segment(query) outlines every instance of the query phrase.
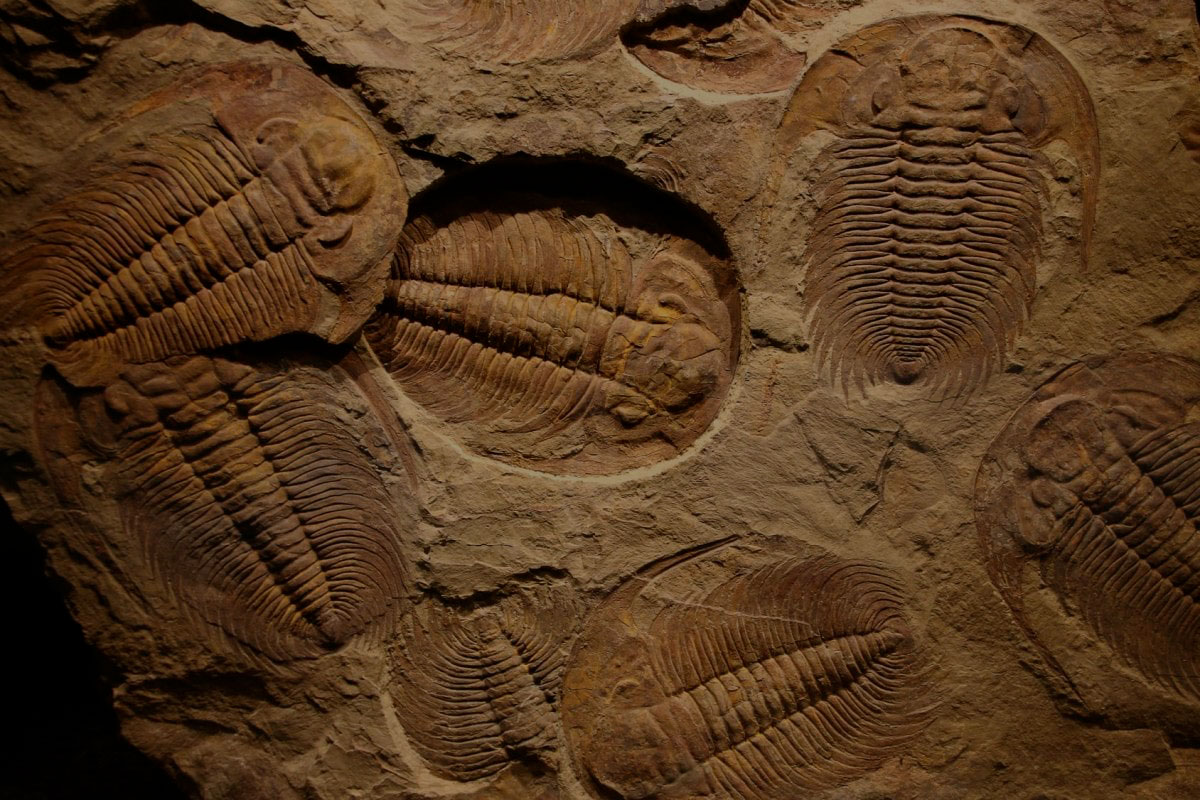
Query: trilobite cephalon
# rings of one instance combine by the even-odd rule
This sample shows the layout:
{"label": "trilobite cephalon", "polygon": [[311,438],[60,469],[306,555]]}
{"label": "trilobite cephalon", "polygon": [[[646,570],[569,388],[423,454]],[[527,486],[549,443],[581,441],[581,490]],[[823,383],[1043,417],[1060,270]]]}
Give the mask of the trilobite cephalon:
{"label": "trilobite cephalon", "polygon": [[[712,248],[674,230],[667,196],[654,210],[639,204],[638,194],[652,191],[636,181],[558,167],[603,195],[602,184],[616,180],[627,204],[545,191],[521,193],[454,183],[419,205],[402,233],[383,306],[366,328],[369,344],[407,395],[459,428],[474,447],[491,456],[549,471],[612,472],[674,455],[700,435],[718,411],[736,362],[739,325],[738,296],[729,265]],[[519,169],[490,184],[502,187],[532,180]]]}
{"label": "trilobite cephalon", "polygon": [[[1034,613],[1029,607],[1039,579],[1058,596],[1067,621],[1081,619],[1095,636],[1151,682],[1195,701],[1200,699],[1200,443],[1200,365],[1180,358],[1148,354],[1128,354],[1074,365],[1047,383],[1017,412],[989,450],[977,477],[976,516],[989,573],[1017,620],[1061,677],[1073,682],[1060,657],[1076,655],[1048,645],[1046,612]],[[1111,672],[1107,659],[1095,666]]]}
{"label": "trilobite cephalon", "polygon": [[629,52],[650,69],[667,79],[692,87],[714,92],[742,94],[779,91],[791,85],[806,65],[806,52],[787,38],[817,24],[832,11],[815,8],[810,0],[643,0],[633,21],[622,33],[622,40]]}
{"label": "trilobite cephalon", "polygon": [[537,760],[552,767],[557,762],[557,713],[563,665],[576,619],[572,598],[564,586],[540,585],[523,589],[486,608],[457,609],[426,599],[402,620],[389,652],[391,661],[390,691],[406,734],[433,774],[449,780],[468,781],[494,777],[515,760]]}
{"label": "trilobite cephalon", "polygon": [[674,590],[657,586],[694,553],[667,559],[634,576],[588,617],[572,651],[563,682],[563,723],[578,776],[597,797],[773,800],[834,786],[865,774],[903,750],[923,730],[931,715],[926,667],[904,615],[904,599],[895,580],[881,566],[824,556],[786,558],[722,579],[712,573],[680,580]]}
{"label": "trilobite cephalon", "polygon": [[294,332],[308,332],[338,343],[357,331],[380,299],[389,255],[406,209],[406,196],[395,165],[361,119],[321,81],[296,67],[274,64],[231,64],[142,103],[142,112],[158,103],[206,103],[212,122],[163,135],[123,157],[117,169],[98,176],[45,213],[5,258],[4,269],[21,308],[15,322],[37,325],[60,372],[76,385],[102,385],[126,363],[141,363]]}
{"label": "trilobite cephalon", "polygon": [[1028,316],[1035,292],[1046,194],[1041,150],[1061,141],[1075,159],[1079,176],[1084,259],[1093,223],[1098,165],[1097,126],[1087,90],[1067,60],[1042,38],[1023,28],[964,17],[920,16],[876,24],[839,43],[811,67],[798,88],[780,129],[780,154],[771,183],[777,191],[790,155],[818,130],[834,137],[818,156],[817,208],[806,243],[804,298],[817,357],[844,386],[883,382],[922,383],[933,396],[948,397],[979,386],[1001,363]]}
{"label": "trilobite cephalon", "polygon": [[[103,404],[81,405],[80,422],[88,436],[102,437],[115,475],[114,486],[125,526],[144,547],[148,563],[186,607],[254,651],[275,660],[316,655],[345,643],[403,600],[407,586],[392,502],[362,443],[369,433],[347,410],[369,408],[347,379],[334,386],[313,367],[259,367],[222,358],[192,356],[127,367],[102,394]],[[39,428],[61,426],[64,420],[47,404]]]}

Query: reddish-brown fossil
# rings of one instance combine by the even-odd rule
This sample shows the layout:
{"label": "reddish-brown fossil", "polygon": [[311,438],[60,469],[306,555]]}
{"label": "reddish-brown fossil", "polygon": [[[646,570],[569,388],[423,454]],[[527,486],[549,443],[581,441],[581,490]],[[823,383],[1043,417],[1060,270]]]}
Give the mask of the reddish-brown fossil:
{"label": "reddish-brown fossil", "polygon": [[564,725],[579,776],[597,796],[631,798],[731,798],[767,800],[830,787],[869,772],[903,749],[926,725],[930,711],[921,657],[903,611],[904,599],[893,577],[877,565],[826,557],[785,559],[678,595],[656,593],[655,583],[689,555],[658,562],[632,578],[589,617],[573,651],[563,683]]}
{"label": "reddish-brown fossil", "polygon": [[777,187],[788,157],[809,136],[823,130],[835,136],[817,158],[823,170],[816,189],[818,206],[807,241],[804,295],[817,356],[845,386],[880,382],[923,383],[934,396],[951,396],[980,386],[1001,363],[1029,315],[1037,284],[1045,193],[1041,151],[1055,140],[1065,143],[1077,161],[1082,183],[1081,234],[1085,258],[1093,224],[1099,164],[1096,121],[1088,91],[1065,57],[1041,37],[1023,28],[969,17],[921,16],[878,23],[839,43],[811,67],[798,88],[780,130],[780,156],[773,179]]}
{"label": "reddish-brown fossil", "polygon": [[1037,622],[1026,613],[1027,570],[1038,569],[1044,582],[1061,598],[1063,611],[1078,617],[1122,659],[1155,684],[1195,700],[1200,698],[1200,425],[1194,419],[1200,404],[1200,365],[1181,358],[1147,354],[1128,354],[1072,366],[1040,388],[1016,414],[992,445],[977,477],[976,511],[981,540],[993,582],[1020,622],[1054,668],[1068,678],[1053,649],[1042,642]]}
{"label": "reddish-brown fossil", "polygon": [[[405,602],[408,586],[392,500],[351,425],[339,419],[337,410],[368,401],[346,396],[354,391],[349,380],[337,388],[304,369],[254,365],[224,358],[180,356],[149,364],[127,366],[101,397],[88,393],[79,407],[84,441],[95,440],[111,461],[112,490],[120,504],[124,529],[141,545],[155,574],[185,606],[238,642],[273,660],[310,656],[338,647]],[[38,408],[41,436],[50,442],[64,423],[63,408],[43,401]]]}
{"label": "reddish-brown fossil", "polygon": [[212,123],[156,137],[144,148],[121,157],[117,170],[105,172],[46,212],[10,252],[4,265],[14,304],[20,307],[15,322],[36,324],[59,371],[76,385],[103,385],[127,363],[142,363],[295,332],[311,332],[331,342],[344,341],[362,325],[382,293],[387,256],[398,234],[406,206],[405,191],[394,164],[362,120],[326,85],[302,69],[280,64],[232,64],[141,103],[141,112],[167,102],[200,101],[211,107]]}
{"label": "reddish-brown fossil", "polygon": [[[701,434],[715,415],[730,383],[737,353],[738,305],[728,266],[698,243],[678,235],[641,231],[580,199],[492,191],[485,201],[462,207],[473,196],[458,196],[415,217],[404,229],[384,303],[366,331],[372,348],[406,393],[445,420],[466,425],[486,453],[550,471],[612,472],[675,454]],[[642,247],[640,253],[631,253],[630,241]]]}
{"label": "reddish-brown fossil", "polygon": [[392,665],[391,690],[407,735],[434,775],[461,782],[489,778],[506,768],[513,759],[536,758],[555,765],[558,742],[557,717],[563,666],[570,633],[576,625],[575,608],[564,586],[543,585],[521,590],[486,608],[458,611],[427,599],[402,620],[391,654]]}

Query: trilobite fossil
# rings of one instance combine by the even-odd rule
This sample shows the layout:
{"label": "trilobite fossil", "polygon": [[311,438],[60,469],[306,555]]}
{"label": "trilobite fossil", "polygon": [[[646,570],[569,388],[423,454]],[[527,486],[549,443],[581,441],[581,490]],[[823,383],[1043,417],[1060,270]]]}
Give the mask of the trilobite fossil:
{"label": "trilobite fossil", "polygon": [[[622,33],[622,40],[631,54],[652,70],[669,80],[708,91],[741,94],[779,91],[789,86],[798,78],[806,63],[806,52],[789,38],[816,24],[832,12],[814,7],[810,0],[643,0],[635,19]],[[847,4],[855,4],[858,0],[847,0]]]}
{"label": "trilobite fossil", "polygon": [[444,419],[462,426],[477,448],[493,456],[547,470],[609,472],[672,455],[690,444],[712,420],[728,387],[737,352],[738,302],[726,264],[694,240],[613,220],[619,213],[578,199],[501,192],[469,205],[431,203],[404,228],[383,305],[366,329],[370,345],[405,393]]}
{"label": "trilobite fossil", "polygon": [[655,585],[694,553],[664,560],[631,579],[589,616],[573,650],[564,680],[563,722],[578,775],[597,797],[768,800],[831,787],[873,770],[898,753],[924,729],[932,708],[927,695],[927,671],[903,612],[904,600],[895,580],[880,566],[825,557],[787,558],[722,579],[708,575],[696,589],[658,590]]}
{"label": "trilobite fossil", "polygon": [[401,0],[401,15],[410,33],[441,48],[483,59],[512,62],[582,56],[601,49],[617,39],[618,33],[634,14],[639,0],[596,0],[568,5],[552,0]]}
{"label": "trilobite fossil", "polygon": [[[407,584],[392,500],[359,440],[364,434],[340,409],[369,406],[345,383],[336,389],[307,368],[256,366],[223,358],[192,356],[127,367],[103,393],[103,407],[81,405],[81,423],[87,431],[109,430],[106,440],[124,525],[145,550],[150,566],[186,607],[254,651],[276,661],[316,655],[342,645],[404,601]],[[42,427],[63,425],[61,418],[38,420]]]}
{"label": "trilobite fossil", "polygon": [[844,386],[883,382],[922,383],[933,396],[948,397],[978,387],[1001,363],[1028,317],[1036,289],[1046,191],[1042,151],[1053,142],[1063,142],[1076,160],[1081,184],[1081,236],[1085,258],[1092,227],[1098,171],[1097,128],[1088,91],[1065,58],[1042,38],[1022,28],[972,18],[931,16],[894,20],[873,26],[840,43],[812,66],[798,88],[780,131],[781,156],[772,182],[777,189],[787,158],[808,136],[823,129],[834,136],[818,157],[817,209],[806,244],[804,298],[817,357]]}
{"label": "trilobite fossil", "polygon": [[557,716],[563,663],[575,621],[574,607],[568,591],[562,586],[545,585],[522,589],[492,606],[461,611],[427,599],[402,620],[397,637],[390,650],[392,663],[390,689],[407,736],[433,773],[449,780],[470,781],[494,777],[516,759],[535,759],[554,766],[558,747]]}
{"label": "trilobite fossil", "polygon": [[1144,354],[1131,354],[1072,366],[1040,389],[1017,413],[991,447],[977,478],[977,520],[990,574],[1021,625],[1042,650],[1050,666],[1072,683],[1071,676],[1039,631],[1039,621],[1026,611],[1027,571],[1033,568],[1060,599],[1068,618],[1080,618],[1095,635],[1152,683],[1193,700],[1200,700],[1200,444],[1200,427],[1194,416],[1200,404],[1200,365],[1177,358]]}
{"label": "trilobite fossil", "polygon": [[123,157],[118,169],[98,176],[44,214],[6,257],[7,278],[22,309],[18,320],[38,327],[60,372],[78,385],[103,385],[126,363],[141,363],[294,332],[313,333],[340,343],[360,328],[382,292],[387,253],[394,244],[407,201],[396,167],[365,125],[324,83],[297,68],[280,65],[233,64],[166,95],[172,101],[204,101],[211,109],[212,123],[161,136]]}

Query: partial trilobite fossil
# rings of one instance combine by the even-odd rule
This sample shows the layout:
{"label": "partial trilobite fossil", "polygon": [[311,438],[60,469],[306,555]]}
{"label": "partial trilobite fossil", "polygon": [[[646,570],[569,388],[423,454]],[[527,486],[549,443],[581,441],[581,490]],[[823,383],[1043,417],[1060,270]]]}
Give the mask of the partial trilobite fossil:
{"label": "partial trilobite fossil", "polygon": [[597,797],[774,800],[834,786],[871,771],[902,750],[923,730],[931,715],[926,667],[904,615],[904,598],[894,579],[882,567],[825,556],[788,558],[728,577],[693,577],[671,590],[658,585],[695,552],[658,562],[631,579],[589,616],[572,652],[563,684],[563,721],[577,774]]}
{"label": "partial trilobite fossil", "polygon": [[14,247],[4,263],[12,303],[21,307],[15,322],[36,324],[58,369],[76,385],[99,385],[111,379],[124,363],[140,363],[293,332],[308,332],[338,343],[359,329],[381,295],[387,255],[394,244],[406,207],[406,196],[394,163],[366,126],[323,82],[299,69],[281,65],[233,64],[201,77],[162,100],[204,102],[211,108],[211,123],[156,138],[49,210]]}
{"label": "partial trilobite fossil", "polygon": [[427,599],[404,618],[390,651],[392,663],[390,690],[406,734],[432,773],[448,780],[469,781],[494,777],[515,760],[536,760],[552,767],[557,762],[557,716],[563,665],[576,619],[573,600],[566,587],[546,585],[526,588],[485,609],[458,610]]}
{"label": "partial trilobite fossil", "polygon": [[481,59],[512,62],[583,56],[616,42],[620,29],[632,18],[639,0],[590,0],[584,3],[563,3],[556,0],[401,0],[400,9],[413,34],[440,47]]}
{"label": "partial trilobite fossil", "polygon": [[991,447],[977,477],[977,520],[989,570],[997,587],[1052,668],[1072,682],[1058,657],[1065,654],[1048,645],[1040,616],[1026,609],[1032,569],[1059,598],[1070,619],[1077,617],[1116,654],[1153,683],[1193,700],[1200,700],[1200,456],[1200,365],[1176,357],[1130,354],[1073,366],[1042,387],[1017,413]]}
{"label": "partial trilobite fossil", "polygon": [[881,382],[922,383],[934,396],[949,397],[979,386],[1002,362],[1029,314],[1036,288],[1046,190],[1043,149],[1060,141],[1075,159],[1080,181],[1081,237],[1085,260],[1094,212],[1098,164],[1096,122],[1087,90],[1067,60],[1041,37],[1022,28],[972,18],[929,16],[888,21],[871,27],[838,44],[812,66],[798,88],[780,131],[780,155],[772,181],[777,188],[789,156],[809,136],[823,129],[834,137],[818,156],[817,210],[806,242],[804,296],[817,357],[844,386]]}
{"label": "partial trilobite fossil", "polygon": [[[102,439],[116,476],[114,487],[126,529],[142,546],[157,575],[189,609],[254,651],[275,660],[312,656],[344,644],[405,599],[407,581],[399,547],[396,510],[361,441],[364,435],[342,409],[367,406],[346,381],[336,389],[309,369],[254,366],[222,358],[192,356],[127,367],[103,393],[101,403],[80,405],[83,429]],[[57,416],[38,420],[43,430],[64,424]]]}
{"label": "partial trilobite fossil", "polygon": [[[426,203],[404,229],[383,305],[366,330],[370,345],[406,394],[448,421],[460,423],[474,446],[488,455],[550,471],[610,472],[671,456],[691,443],[713,419],[728,387],[737,356],[738,303],[728,264],[696,241],[661,229],[653,218],[647,231],[622,216],[620,206],[596,206],[573,197],[493,192],[484,198],[465,192]],[[666,203],[650,213],[667,213]]]}
{"label": "partial trilobite fossil", "polygon": [[[806,64],[806,52],[789,38],[833,13],[833,8],[817,6],[812,0],[643,0],[633,23],[622,33],[622,39],[631,54],[657,73],[670,80],[707,91],[742,94],[779,91],[794,83]],[[860,0],[837,0],[833,5],[856,6]]]}

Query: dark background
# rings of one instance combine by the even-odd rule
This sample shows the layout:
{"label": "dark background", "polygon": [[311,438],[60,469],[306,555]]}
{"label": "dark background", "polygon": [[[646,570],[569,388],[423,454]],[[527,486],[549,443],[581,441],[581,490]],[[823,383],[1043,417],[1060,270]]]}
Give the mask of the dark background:
{"label": "dark background", "polygon": [[7,800],[63,800],[117,798],[124,800],[182,800],[183,796],[162,770],[121,739],[99,655],[88,646],[62,600],[62,592],[45,573],[43,553],[35,538],[15,525],[8,507],[0,501],[0,534],[6,544],[0,564],[0,608],[7,614],[9,630],[0,659],[3,666],[3,693],[0,705],[9,730],[10,743],[0,750],[0,798]]}

